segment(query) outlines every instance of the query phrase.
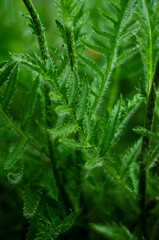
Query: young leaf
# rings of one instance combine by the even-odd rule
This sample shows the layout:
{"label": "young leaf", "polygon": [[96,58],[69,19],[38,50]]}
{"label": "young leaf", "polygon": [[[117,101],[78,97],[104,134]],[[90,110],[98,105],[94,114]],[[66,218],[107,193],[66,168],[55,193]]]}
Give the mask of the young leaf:
{"label": "young leaf", "polygon": [[39,77],[38,75],[34,82],[32,87],[31,88],[25,101],[23,107],[23,112],[21,124],[21,127],[23,130],[26,129],[29,123],[29,122],[34,110],[36,100],[37,92],[39,84]]}

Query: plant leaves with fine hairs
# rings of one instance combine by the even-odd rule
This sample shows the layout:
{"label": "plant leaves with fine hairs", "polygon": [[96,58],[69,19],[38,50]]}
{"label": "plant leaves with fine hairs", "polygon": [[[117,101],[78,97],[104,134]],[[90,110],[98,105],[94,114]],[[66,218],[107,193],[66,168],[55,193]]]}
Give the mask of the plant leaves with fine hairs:
{"label": "plant leaves with fine hairs", "polygon": [[37,76],[37,77],[34,81],[33,85],[30,90],[27,96],[23,106],[23,111],[21,124],[21,128],[24,130],[26,129],[29,123],[29,122],[34,110],[36,100],[37,92],[39,84],[39,76]]}

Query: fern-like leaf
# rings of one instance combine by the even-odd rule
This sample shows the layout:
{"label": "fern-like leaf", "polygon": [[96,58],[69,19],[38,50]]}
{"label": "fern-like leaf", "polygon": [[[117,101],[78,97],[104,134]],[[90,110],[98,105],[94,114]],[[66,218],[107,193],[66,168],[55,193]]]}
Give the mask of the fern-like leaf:
{"label": "fern-like leaf", "polygon": [[68,135],[72,133],[77,131],[78,130],[78,126],[73,123],[68,123],[70,124],[67,124],[63,126],[53,129],[49,130],[50,133],[54,135],[60,135],[58,136],[64,135]]}
{"label": "fern-like leaf", "polygon": [[68,139],[62,139],[59,141],[73,148],[84,149],[92,148],[92,147],[89,143],[80,141],[78,142],[74,140]]}
{"label": "fern-like leaf", "polygon": [[0,74],[0,87],[7,81],[13,68],[15,67],[15,62],[11,63],[3,62],[1,63]]}
{"label": "fern-like leaf", "polygon": [[23,141],[19,144],[16,145],[10,153],[4,165],[5,170],[8,170],[12,168],[16,163],[19,159],[24,150],[27,143],[27,141],[25,140]]}
{"label": "fern-like leaf", "polygon": [[111,42],[114,38],[114,35],[112,33],[104,31],[94,26],[92,26],[93,31],[98,35],[102,37],[104,37],[110,40]]}
{"label": "fern-like leaf", "polygon": [[17,81],[18,73],[18,65],[15,65],[15,66],[12,71],[10,76],[5,90],[4,95],[2,99],[2,103],[1,104],[3,108],[8,109],[12,99],[16,90]]}
{"label": "fern-like leaf", "polygon": [[33,216],[37,210],[37,208],[39,204],[39,202],[41,198],[42,193],[41,190],[37,189],[37,186],[33,187],[35,186],[28,186],[30,187],[26,187],[24,191],[24,210],[23,208],[24,216],[28,218],[29,218]]}

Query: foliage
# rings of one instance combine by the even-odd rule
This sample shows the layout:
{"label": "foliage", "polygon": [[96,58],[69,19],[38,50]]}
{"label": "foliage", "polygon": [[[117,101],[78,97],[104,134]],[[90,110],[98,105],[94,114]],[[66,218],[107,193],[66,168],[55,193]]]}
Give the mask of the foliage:
{"label": "foliage", "polygon": [[[16,190],[17,200],[16,207],[23,202],[23,224],[20,228],[25,230],[25,239],[31,240],[76,239],[127,239],[136,240],[145,239],[157,240],[158,214],[157,208],[158,192],[158,168],[157,164],[159,152],[158,140],[159,133],[156,129],[158,106],[156,102],[158,91],[159,62],[158,57],[158,17],[157,12],[159,4],[158,0],[116,0],[100,1],[100,9],[94,8],[98,17],[91,23],[91,11],[87,11],[87,3],[83,0],[54,0],[57,15],[55,19],[56,34],[54,41],[58,43],[53,48],[44,35],[48,31],[43,26],[38,13],[31,0],[23,0],[24,5],[29,13],[22,13],[21,18],[28,23],[33,37],[32,41],[37,41],[40,50],[21,53],[17,52],[10,54],[9,60],[0,62],[0,120],[1,144],[0,169],[2,186],[8,184]],[[131,84],[136,84],[131,93],[124,94],[124,78]],[[139,113],[145,111],[146,105],[146,114],[142,114],[141,119],[137,120]],[[0,239],[6,239],[2,230]],[[16,216],[8,215],[10,219]]]}

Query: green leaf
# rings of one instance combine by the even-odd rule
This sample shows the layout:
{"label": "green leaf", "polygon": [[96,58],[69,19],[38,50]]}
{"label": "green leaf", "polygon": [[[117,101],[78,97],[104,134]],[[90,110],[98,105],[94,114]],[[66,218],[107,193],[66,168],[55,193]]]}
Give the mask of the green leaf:
{"label": "green leaf", "polygon": [[85,12],[75,25],[73,29],[74,33],[75,32],[88,20],[89,16],[89,12],[87,12],[89,11]]}
{"label": "green leaf", "polygon": [[63,126],[53,129],[50,129],[49,132],[54,135],[68,135],[72,133],[77,131],[78,130],[78,126],[73,123],[68,123],[70,124],[67,124]]}
{"label": "green leaf", "polygon": [[15,67],[15,62],[11,63],[10,64],[6,62],[2,62],[1,64],[0,73],[0,87],[7,81],[13,68]]}
{"label": "green leaf", "polygon": [[88,42],[82,39],[81,40],[81,41],[85,46],[98,52],[106,56],[108,55],[109,51],[109,49],[105,48],[102,46],[98,46]]}
{"label": "green leaf", "polygon": [[117,24],[116,20],[112,17],[109,16],[101,10],[99,9],[100,14],[107,20],[108,20],[114,24],[115,26]]}
{"label": "green leaf", "polygon": [[21,143],[17,144],[10,153],[4,165],[5,170],[9,170],[10,169],[14,166],[21,156],[21,155],[23,152],[27,143],[27,140],[23,140],[25,141],[21,141]]}
{"label": "green leaf", "polygon": [[159,146],[158,144],[151,154],[150,160],[148,162],[146,168],[147,170],[154,166],[156,164],[154,164],[157,159],[159,155]]}
{"label": "green leaf", "polygon": [[3,96],[1,104],[3,109],[4,108],[6,110],[8,109],[12,99],[16,90],[17,80],[18,75],[18,71],[19,69],[17,63],[14,68],[13,67],[10,77],[9,75],[8,83],[7,83],[5,91]]}
{"label": "green leaf", "polygon": [[8,181],[12,184],[18,184],[22,179],[24,172],[24,168],[22,165],[21,167],[17,166],[14,165],[11,169],[10,168],[7,174]]}
{"label": "green leaf", "polygon": [[116,130],[117,132],[118,119],[119,117],[122,104],[122,99],[120,99],[114,107],[113,111],[112,111],[107,124],[104,128],[104,131],[102,140],[100,148],[101,148],[102,154],[106,154],[104,153],[109,150],[112,146],[113,141],[115,136]]}
{"label": "green leaf", "polygon": [[120,6],[118,6],[115,4],[110,0],[108,0],[109,3],[112,8],[118,13],[122,12],[121,11],[119,7]]}
{"label": "green leaf", "polygon": [[91,59],[86,58],[77,52],[76,53],[77,55],[80,59],[82,61],[95,72],[103,79],[104,76],[102,72],[96,64],[90,60]]}
{"label": "green leaf", "polygon": [[37,76],[25,100],[23,107],[23,111],[21,123],[21,127],[23,130],[27,128],[28,125],[34,110],[35,106],[35,105],[37,94],[38,89],[39,85],[39,76]]}
{"label": "green leaf", "polygon": [[77,120],[80,120],[78,121],[82,120],[85,114],[87,107],[88,99],[89,95],[89,91],[88,82],[85,76],[84,78],[84,82],[81,95],[79,100],[76,112],[76,116]]}
{"label": "green leaf", "polygon": [[76,148],[83,149],[87,149],[92,147],[89,143],[83,142],[82,141],[78,142],[74,140],[66,139],[60,139],[60,143],[61,142],[71,147]]}
{"label": "green leaf", "polygon": [[40,61],[36,55],[35,56],[34,58],[29,55],[21,54],[14,54],[13,56],[12,54],[12,59],[16,61],[17,62],[21,63],[26,66],[40,74],[42,74],[42,70],[45,71],[45,69],[43,63],[41,62]]}
{"label": "green leaf", "polygon": [[114,223],[115,224],[107,226],[96,224],[91,224],[92,228],[106,237],[113,240],[136,240],[138,239],[129,232],[129,231],[126,227],[122,225],[118,226],[118,225]]}
{"label": "green leaf", "polygon": [[66,34],[63,24],[62,24],[57,20],[55,20],[57,26],[61,34],[64,41],[65,43],[66,41]]}
{"label": "green leaf", "polygon": [[24,216],[28,218],[29,218],[33,216],[37,210],[41,197],[42,193],[41,190],[39,190],[37,186],[29,186],[25,188],[24,193],[24,210],[23,208]]}
{"label": "green leaf", "polygon": [[141,148],[142,143],[142,139],[140,139],[134,144],[133,145],[122,158],[121,174],[121,178],[123,178],[125,174],[129,169],[129,167],[134,160],[135,162],[135,160],[137,157]]}
{"label": "green leaf", "polygon": [[133,129],[135,132],[144,136],[146,136],[155,140],[159,140],[159,134],[157,134],[153,133],[142,127],[137,127]]}
{"label": "green leaf", "polygon": [[138,52],[138,48],[136,47],[134,48],[130,48],[132,49],[127,50],[119,56],[118,55],[117,59],[114,64],[116,67],[122,65],[123,64],[132,57]]}
{"label": "green leaf", "polygon": [[109,32],[104,31],[94,26],[92,26],[92,28],[94,32],[102,37],[104,37],[110,40],[111,42],[113,40],[115,36],[111,33]]}
{"label": "green leaf", "polygon": [[73,70],[72,76],[72,80],[70,86],[69,93],[69,97],[68,95],[69,99],[69,106],[72,107],[75,105],[77,99],[78,91],[78,78],[75,72]]}

